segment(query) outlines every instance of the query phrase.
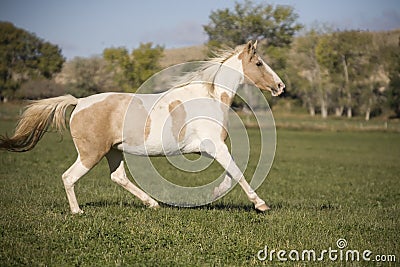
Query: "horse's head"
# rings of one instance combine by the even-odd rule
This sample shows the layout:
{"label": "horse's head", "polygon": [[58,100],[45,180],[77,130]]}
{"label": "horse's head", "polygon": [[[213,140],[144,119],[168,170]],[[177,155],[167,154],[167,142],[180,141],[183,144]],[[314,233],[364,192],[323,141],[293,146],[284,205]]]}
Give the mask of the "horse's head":
{"label": "horse's head", "polygon": [[262,90],[266,90],[270,91],[273,96],[278,96],[284,91],[285,85],[280,78],[258,55],[256,51],[257,45],[257,40],[254,44],[250,40],[243,48],[238,57],[242,62],[243,72],[246,78],[250,79],[256,86]]}

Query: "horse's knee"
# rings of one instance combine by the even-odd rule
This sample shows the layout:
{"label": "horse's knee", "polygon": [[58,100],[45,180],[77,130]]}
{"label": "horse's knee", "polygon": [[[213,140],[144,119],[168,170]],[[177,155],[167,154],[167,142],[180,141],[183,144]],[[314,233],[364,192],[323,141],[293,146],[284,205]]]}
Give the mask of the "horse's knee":
{"label": "horse's knee", "polygon": [[79,179],[81,177],[89,171],[89,169],[82,165],[80,161],[79,162],[79,158],[69,169],[62,174],[62,178],[64,185],[66,189],[73,188],[74,185]]}
{"label": "horse's knee", "polygon": [[67,172],[62,175],[62,177],[63,183],[65,188],[68,189],[69,189],[73,188],[76,181],[76,179],[74,179],[71,175],[70,176]]}

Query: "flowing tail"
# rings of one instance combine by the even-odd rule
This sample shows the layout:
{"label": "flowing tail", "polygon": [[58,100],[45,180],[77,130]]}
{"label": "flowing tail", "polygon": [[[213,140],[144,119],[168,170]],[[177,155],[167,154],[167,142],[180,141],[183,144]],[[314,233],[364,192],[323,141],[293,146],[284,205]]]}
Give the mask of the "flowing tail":
{"label": "flowing tail", "polygon": [[46,132],[50,125],[54,126],[58,132],[62,132],[62,130],[66,128],[66,122],[65,117],[66,109],[70,106],[76,106],[78,102],[78,99],[70,95],[63,96],[35,101],[28,105],[21,117],[16,127],[15,133],[12,137],[0,136],[0,149],[17,152],[24,152],[33,149]]}

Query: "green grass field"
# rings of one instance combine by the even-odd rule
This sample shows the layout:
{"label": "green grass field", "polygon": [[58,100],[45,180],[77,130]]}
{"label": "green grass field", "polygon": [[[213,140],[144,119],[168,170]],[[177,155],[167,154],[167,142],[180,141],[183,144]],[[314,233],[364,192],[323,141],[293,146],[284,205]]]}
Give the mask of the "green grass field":
{"label": "green grass field", "polygon": [[[7,266],[166,266],[227,266],[274,265],[361,266],[396,266],[400,260],[400,244],[398,236],[400,232],[400,134],[393,132],[307,131],[279,129],[277,133],[277,149],[274,164],[266,180],[257,192],[273,209],[266,213],[257,213],[238,186],[221,200],[210,205],[196,208],[180,208],[163,205],[159,210],[148,210],[134,197],[110,180],[107,165],[104,160],[87,175],[80,180],[75,188],[79,202],[85,214],[71,216],[60,175],[75,161],[76,153],[68,132],[62,137],[53,133],[47,134],[33,151],[26,153],[0,152],[0,266]],[[358,262],[332,261],[326,256],[322,262],[292,261],[280,263],[275,256],[274,263],[257,259],[257,252],[267,246],[269,250],[314,250],[318,252],[331,248],[337,250],[336,242],[340,237],[347,240],[347,249],[363,251],[370,250],[373,255],[396,255],[396,262]],[[15,123],[13,115],[19,110],[11,106],[1,106],[0,134],[10,133]],[[250,137],[256,135],[255,131],[250,130]]]}

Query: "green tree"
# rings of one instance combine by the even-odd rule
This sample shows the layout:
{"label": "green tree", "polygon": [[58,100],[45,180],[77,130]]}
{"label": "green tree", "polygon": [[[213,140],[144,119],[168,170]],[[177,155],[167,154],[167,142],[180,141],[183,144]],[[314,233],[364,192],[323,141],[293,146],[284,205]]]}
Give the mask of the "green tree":
{"label": "green tree", "polygon": [[289,62],[287,71],[290,75],[293,84],[292,88],[308,108],[310,115],[315,115],[318,106],[321,111],[321,115],[325,118],[328,114],[329,86],[326,86],[326,81],[323,80],[324,76],[324,69],[322,69],[317,59],[316,49],[321,37],[327,29],[325,29],[314,27],[306,32],[304,35],[296,38],[293,44],[288,61]]}
{"label": "green tree", "polygon": [[112,73],[114,81],[121,90],[127,92],[132,90],[134,82],[134,65],[132,60],[127,49],[123,47],[117,48],[108,48],[103,51],[103,57],[107,63],[107,68],[110,73]]}
{"label": "green tree", "polygon": [[156,45],[154,48],[152,43],[141,43],[140,46],[132,51],[131,57],[133,60],[133,67],[134,71],[133,73],[134,77],[133,82],[133,87],[135,90],[140,87],[140,85],[157,72],[161,70],[161,67],[159,63],[160,59],[163,55],[164,49],[162,46]]}
{"label": "green tree", "polygon": [[290,6],[284,6],[278,5],[275,7],[269,4],[261,4],[255,5],[252,1],[248,0],[243,3],[236,3],[233,10],[226,9],[213,11],[209,16],[210,22],[203,27],[209,38],[209,46],[216,46],[227,45],[233,47],[237,45],[243,44],[250,40],[267,40],[270,46],[279,47],[289,46],[295,33],[302,28],[302,25],[296,22],[298,16]]}
{"label": "green tree", "polygon": [[395,115],[393,116],[400,118],[400,30],[398,30],[387,32],[376,33],[375,40],[378,44],[379,51],[378,55],[381,59],[381,63],[387,76],[388,80],[388,84],[384,93],[386,97],[387,101],[387,105],[392,112],[391,116]]}
{"label": "green tree", "polygon": [[[247,0],[243,3],[235,3],[234,10],[226,9],[212,11],[209,17],[210,21],[207,25],[202,25],[209,38],[208,45],[210,51],[226,46],[233,47],[243,44],[251,40],[258,40],[261,45],[259,51],[261,55],[265,56],[268,62],[278,74],[285,79],[287,78],[285,71],[287,64],[287,57],[294,34],[302,28],[301,24],[297,22],[298,17],[293,8],[289,6],[265,4],[256,4],[249,0]],[[270,104],[277,100],[271,99]]]}
{"label": "green tree", "polygon": [[393,49],[390,54],[392,55],[390,60],[391,62],[389,68],[389,78],[390,80],[387,92],[386,94],[388,99],[388,104],[390,108],[394,113],[396,117],[400,118],[400,36],[399,39],[399,43],[397,47],[393,48]]}
{"label": "green tree", "polygon": [[48,79],[52,78],[54,74],[60,71],[65,60],[61,53],[61,49],[57,46],[38,38],[37,36],[22,29],[16,28],[12,23],[6,22],[0,22],[0,95],[7,96],[13,96],[15,90],[18,89],[22,82],[26,81],[33,78],[44,78]]}
{"label": "green tree", "polygon": [[109,70],[113,73],[115,81],[123,91],[132,92],[136,91],[144,81],[145,81],[152,75],[162,69],[159,63],[165,49],[161,46],[157,45],[153,47],[153,43],[141,43],[139,47],[135,49],[129,54],[128,50],[122,47],[118,48],[108,48],[103,51],[103,58],[107,61]]}
{"label": "green tree", "polygon": [[379,46],[379,36],[374,33],[366,32],[360,32],[358,37],[369,45],[364,46],[363,52],[358,59],[355,65],[356,69],[355,81],[353,82],[356,90],[354,90],[357,103],[358,111],[364,114],[364,118],[368,121],[371,117],[371,115],[378,114],[382,109],[382,103],[385,101],[383,92],[388,85],[388,78],[384,68],[386,59],[381,54],[381,48]]}
{"label": "green tree", "polygon": [[376,70],[373,66],[377,66],[375,62],[372,66],[373,60],[371,57],[374,53],[372,49],[373,45],[372,35],[368,32],[352,31],[340,31],[325,35],[321,39],[317,47],[317,57],[320,64],[326,68],[337,95],[336,103],[339,110],[347,109],[347,117],[352,117],[354,108],[357,103],[357,95],[359,92],[359,86],[366,82],[367,78]]}

